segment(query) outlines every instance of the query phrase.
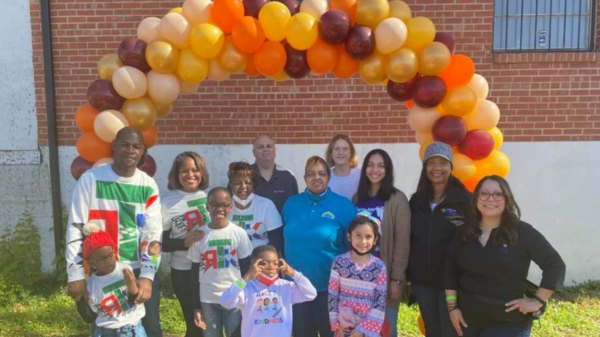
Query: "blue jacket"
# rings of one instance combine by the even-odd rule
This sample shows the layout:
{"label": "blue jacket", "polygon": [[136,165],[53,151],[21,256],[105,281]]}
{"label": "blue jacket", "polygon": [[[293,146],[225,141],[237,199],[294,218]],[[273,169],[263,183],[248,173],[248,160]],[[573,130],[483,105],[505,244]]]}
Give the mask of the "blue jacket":
{"label": "blue jacket", "polygon": [[328,188],[323,196],[314,195],[306,190],[302,193],[291,197],[287,200],[283,208],[282,215],[284,226],[285,256],[287,262],[295,269],[299,271],[309,279],[318,292],[327,291],[331,267],[333,261],[335,257],[347,251],[347,238],[346,231],[349,224],[357,214],[356,207],[347,199],[333,192]]}

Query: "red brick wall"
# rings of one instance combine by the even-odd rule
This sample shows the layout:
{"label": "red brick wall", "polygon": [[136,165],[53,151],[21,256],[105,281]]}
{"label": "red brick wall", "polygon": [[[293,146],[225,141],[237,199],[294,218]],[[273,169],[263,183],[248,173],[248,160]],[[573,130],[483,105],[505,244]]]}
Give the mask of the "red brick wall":
{"label": "red brick wall", "polygon": [[[157,123],[160,134],[159,144],[232,144],[249,143],[258,132],[272,134],[282,143],[326,143],[334,133],[345,132],[359,143],[376,142],[414,142],[413,133],[407,125],[407,111],[404,106],[388,97],[384,87],[365,85],[360,79],[338,80],[331,77],[312,77],[302,80],[277,82],[264,78],[249,78],[237,75],[224,82],[204,81],[199,92],[178,100],[174,113]],[[492,53],[493,0],[436,0],[407,0],[414,13],[432,18],[438,30],[454,32],[457,42],[457,51],[473,58],[477,66],[477,72],[487,78],[491,88],[490,99],[499,105],[502,115],[499,126],[504,131],[506,141],[600,141],[600,60],[597,53],[497,54]],[[73,145],[80,132],[74,124],[74,111],[86,101],[87,86],[97,78],[96,65],[101,56],[115,51],[122,39],[135,36],[139,21],[148,16],[162,16],[170,9],[181,5],[182,1],[166,0],[96,0],[92,2],[76,0],[51,0],[51,8],[59,145]],[[33,52],[40,145],[47,144],[41,30],[41,18],[39,0],[31,0]],[[600,17],[596,13],[595,41],[600,35]]]}

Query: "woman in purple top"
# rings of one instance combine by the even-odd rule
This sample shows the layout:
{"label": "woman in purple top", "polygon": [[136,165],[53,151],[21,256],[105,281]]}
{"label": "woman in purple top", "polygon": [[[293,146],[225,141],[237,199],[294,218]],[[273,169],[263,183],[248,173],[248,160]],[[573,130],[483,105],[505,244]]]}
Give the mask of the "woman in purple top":
{"label": "woman in purple top", "polygon": [[376,149],[369,152],[365,158],[362,167],[357,194],[352,198],[358,212],[367,211],[381,221],[380,229],[380,237],[373,252],[375,256],[381,258],[386,265],[388,281],[388,299],[386,311],[386,317],[390,324],[390,336],[396,337],[398,312],[402,290],[406,283],[406,273],[410,244],[410,209],[407,197],[403,192],[394,187],[394,171],[392,161],[388,153],[381,149]]}

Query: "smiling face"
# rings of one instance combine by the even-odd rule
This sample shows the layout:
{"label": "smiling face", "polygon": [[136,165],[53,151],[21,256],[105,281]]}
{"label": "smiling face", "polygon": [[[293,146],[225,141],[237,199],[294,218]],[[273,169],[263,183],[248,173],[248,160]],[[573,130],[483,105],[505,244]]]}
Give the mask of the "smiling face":
{"label": "smiling face", "polygon": [[376,153],[371,155],[367,163],[366,175],[371,184],[379,184],[385,177],[386,173],[386,169],[383,157],[380,154]]}
{"label": "smiling face", "polygon": [[245,200],[249,195],[253,193],[253,185],[252,178],[247,174],[236,174],[233,178],[232,176],[230,183],[233,194],[242,200]]}
{"label": "smiling face", "polygon": [[203,178],[202,174],[196,165],[195,161],[191,157],[186,157],[183,161],[179,168],[178,176],[179,182],[183,188],[183,191],[190,193],[198,190]]}
{"label": "smiling face", "polygon": [[335,166],[346,166],[350,164],[351,153],[351,149],[349,144],[346,140],[342,139],[338,139],[334,144],[332,150],[332,157],[331,157],[333,161]]}
{"label": "smiling face", "polygon": [[348,234],[348,238],[353,248],[357,251],[361,253],[365,253],[371,250],[375,244],[376,236],[371,225],[364,223],[365,224],[360,224],[355,227],[352,232]]}
{"label": "smiling face", "polygon": [[483,218],[496,219],[500,219],[505,209],[505,195],[498,182],[490,179],[488,179],[482,183],[478,194],[477,203],[477,207]]}
{"label": "smiling face", "polygon": [[259,259],[262,260],[260,264],[263,268],[263,274],[270,278],[277,276],[278,272],[279,262],[278,255],[274,252],[270,251],[266,251],[259,255]]}
{"label": "smiling face", "polygon": [[112,144],[114,165],[120,168],[127,169],[136,168],[144,154],[145,146],[141,137],[137,133],[133,132],[125,132],[121,134],[119,138],[115,139]]}
{"label": "smiling face", "polygon": [[223,191],[217,191],[217,192],[210,194],[208,201],[208,207],[207,207],[211,217],[211,220],[217,223],[223,223],[227,221],[227,218],[232,208],[232,201],[230,196],[227,192]]}
{"label": "smiling face", "polygon": [[327,188],[329,180],[329,169],[320,162],[318,162],[307,169],[304,177],[308,189],[311,193],[316,194],[320,194],[324,192]]}
{"label": "smiling face", "polygon": [[447,184],[452,171],[451,163],[447,159],[437,156],[436,156],[429,159],[426,163],[426,171],[428,180],[433,184]]}

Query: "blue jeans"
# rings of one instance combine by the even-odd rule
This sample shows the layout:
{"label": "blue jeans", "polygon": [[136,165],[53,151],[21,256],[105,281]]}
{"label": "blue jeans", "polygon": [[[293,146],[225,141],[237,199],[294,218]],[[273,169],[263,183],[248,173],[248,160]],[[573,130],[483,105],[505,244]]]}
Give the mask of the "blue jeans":
{"label": "blue jeans", "polygon": [[95,327],[91,337],[148,337],[141,322],[136,325],[127,325],[117,329],[108,329],[100,327]]}
{"label": "blue jeans", "polygon": [[201,302],[202,313],[202,317],[207,326],[204,332],[204,337],[223,337],[223,327],[225,328],[226,336],[229,337],[239,335],[240,327],[242,318],[240,309],[226,309],[219,304],[213,303],[207,303]]}
{"label": "blue jeans", "polygon": [[531,329],[524,329],[520,327],[507,326],[487,327],[482,327],[472,322],[467,322],[468,328],[462,328],[463,334],[464,337],[529,337],[531,333]]}
{"label": "blue jeans", "polygon": [[397,327],[398,321],[399,310],[398,307],[388,307],[390,306],[386,307],[386,317],[389,323],[390,327],[390,333],[389,337],[397,337],[398,335]]}
{"label": "blue jeans", "polygon": [[331,327],[329,319],[328,296],[328,291],[322,291],[317,293],[317,297],[313,301],[295,304],[293,306],[293,337],[333,337],[333,332],[331,331]]}
{"label": "blue jeans", "polygon": [[456,337],[457,333],[451,323],[446,303],[444,290],[437,289],[427,286],[413,283],[413,293],[416,297],[423,320],[425,324],[426,332],[426,337]]}

